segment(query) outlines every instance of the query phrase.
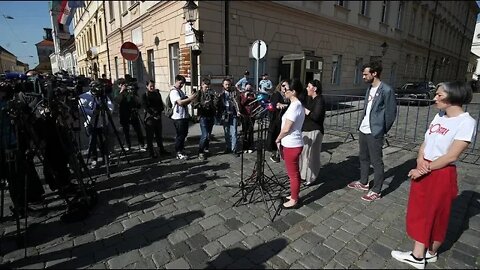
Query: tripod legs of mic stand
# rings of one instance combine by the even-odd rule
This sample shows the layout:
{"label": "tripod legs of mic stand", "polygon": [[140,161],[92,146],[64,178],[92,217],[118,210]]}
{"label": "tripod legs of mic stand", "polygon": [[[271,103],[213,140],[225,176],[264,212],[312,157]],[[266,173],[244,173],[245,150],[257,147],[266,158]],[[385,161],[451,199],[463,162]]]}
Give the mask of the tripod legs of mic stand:
{"label": "tripod legs of mic stand", "polygon": [[[272,177],[268,176],[264,174],[266,160],[265,159],[264,138],[265,120],[260,118],[258,132],[258,139],[256,143],[257,147],[257,159],[252,174],[247,179],[243,179],[243,150],[242,153],[242,159],[241,163],[242,167],[241,174],[241,180],[239,184],[239,190],[233,195],[236,196],[240,191],[242,196],[232,205],[235,206],[243,205],[247,203],[258,202],[258,197],[255,199],[255,194],[259,192],[260,197],[265,206],[266,210],[272,222],[278,214],[280,209],[275,203],[281,196],[272,194],[276,192],[275,187],[280,187],[282,192],[285,188],[285,186],[279,182],[268,163],[267,164]],[[274,211],[273,216],[270,211],[272,207]],[[270,206],[268,202],[272,202]],[[243,135],[245,137],[245,131]]]}

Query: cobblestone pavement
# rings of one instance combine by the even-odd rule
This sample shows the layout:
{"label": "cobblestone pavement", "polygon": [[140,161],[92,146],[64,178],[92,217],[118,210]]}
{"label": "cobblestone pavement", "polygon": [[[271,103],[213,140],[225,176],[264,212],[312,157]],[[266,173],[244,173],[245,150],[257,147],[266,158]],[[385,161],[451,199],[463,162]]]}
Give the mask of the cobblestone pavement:
{"label": "cobblestone pavement", "polygon": [[[320,180],[315,185],[301,189],[302,208],[280,211],[272,223],[270,216],[281,200],[262,202],[258,188],[254,193],[253,202],[234,206],[241,196],[238,185],[242,171],[242,158],[220,153],[223,149],[223,139],[218,135],[211,145],[212,156],[206,161],[201,161],[192,156],[189,160],[182,162],[169,158],[154,162],[142,154],[130,153],[131,164],[112,168],[112,178],[101,176],[96,184],[100,199],[89,217],[80,222],[67,224],[60,221],[62,201],[51,199],[47,207],[58,208],[42,218],[29,218],[28,240],[25,258],[23,248],[18,247],[15,241],[15,222],[9,217],[1,224],[0,261],[1,267],[26,268],[212,268],[376,268],[396,269],[409,267],[394,260],[390,255],[392,249],[410,250],[413,246],[405,232],[405,213],[409,187],[406,174],[414,165],[416,152],[389,146],[384,151],[386,177],[382,200],[369,203],[360,199],[362,192],[348,189],[345,185],[358,178],[358,140],[344,142],[345,134],[327,134],[324,139]],[[438,261],[428,265],[429,269],[437,268],[476,269],[480,268],[480,189],[477,181],[480,170],[479,166],[461,163],[459,167],[460,194],[454,204],[446,243]],[[268,159],[265,174],[286,183],[283,163],[274,164]],[[252,174],[256,153],[243,155],[243,178]],[[196,140],[189,140],[189,152],[196,153]],[[102,169],[93,173],[103,173]]]}

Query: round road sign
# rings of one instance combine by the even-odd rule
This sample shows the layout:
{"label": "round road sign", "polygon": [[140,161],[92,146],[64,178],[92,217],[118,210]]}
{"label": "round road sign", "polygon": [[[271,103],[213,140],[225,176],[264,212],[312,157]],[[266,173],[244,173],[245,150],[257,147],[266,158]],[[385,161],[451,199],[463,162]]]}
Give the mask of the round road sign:
{"label": "round road sign", "polygon": [[265,57],[267,51],[267,47],[265,42],[261,40],[256,40],[252,45],[252,50],[251,48],[252,55],[256,60],[261,59],[264,57]]}
{"label": "round road sign", "polygon": [[137,60],[139,54],[139,50],[137,46],[134,43],[130,42],[126,42],[124,43],[123,43],[120,50],[121,50],[121,54],[126,60],[133,61]]}

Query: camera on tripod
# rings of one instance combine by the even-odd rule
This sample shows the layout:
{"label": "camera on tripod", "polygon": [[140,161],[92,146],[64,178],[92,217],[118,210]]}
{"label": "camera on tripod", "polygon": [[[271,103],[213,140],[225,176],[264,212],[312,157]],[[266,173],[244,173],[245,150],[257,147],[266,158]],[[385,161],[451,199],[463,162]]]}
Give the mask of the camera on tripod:
{"label": "camera on tripod", "polygon": [[126,89],[128,94],[136,94],[139,88],[136,82],[129,82],[128,84],[127,82]]}
{"label": "camera on tripod", "polygon": [[92,94],[97,97],[105,97],[106,94],[105,89],[105,83],[102,82],[98,80],[94,80],[96,81],[92,81],[89,86]]}

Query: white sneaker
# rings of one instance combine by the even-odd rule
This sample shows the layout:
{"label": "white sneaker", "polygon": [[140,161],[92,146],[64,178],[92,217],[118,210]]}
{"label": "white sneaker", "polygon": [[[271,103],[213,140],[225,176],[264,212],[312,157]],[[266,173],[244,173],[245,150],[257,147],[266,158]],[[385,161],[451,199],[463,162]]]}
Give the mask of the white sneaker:
{"label": "white sneaker", "polygon": [[410,251],[405,252],[397,251],[392,251],[391,254],[392,257],[401,262],[403,262],[408,264],[418,269],[425,269],[425,263],[426,261],[424,257],[421,261],[416,260],[413,256],[413,253]]}
{"label": "white sneaker", "polygon": [[208,153],[207,154],[209,153],[209,149],[204,149],[204,153]]}
{"label": "white sneaker", "polygon": [[126,152],[130,151],[130,148],[128,147],[124,147],[124,149]]}
{"label": "white sneaker", "polygon": [[145,152],[148,150],[144,147],[146,146],[139,146],[139,151],[141,152]]}
{"label": "white sneaker", "polygon": [[181,153],[177,153],[177,154],[176,158],[180,160],[187,160],[188,158],[188,156]]}
{"label": "white sneaker", "polygon": [[428,263],[433,263],[437,261],[438,257],[438,253],[436,253],[433,255],[428,252],[430,251],[427,251],[425,257],[425,261]]}

